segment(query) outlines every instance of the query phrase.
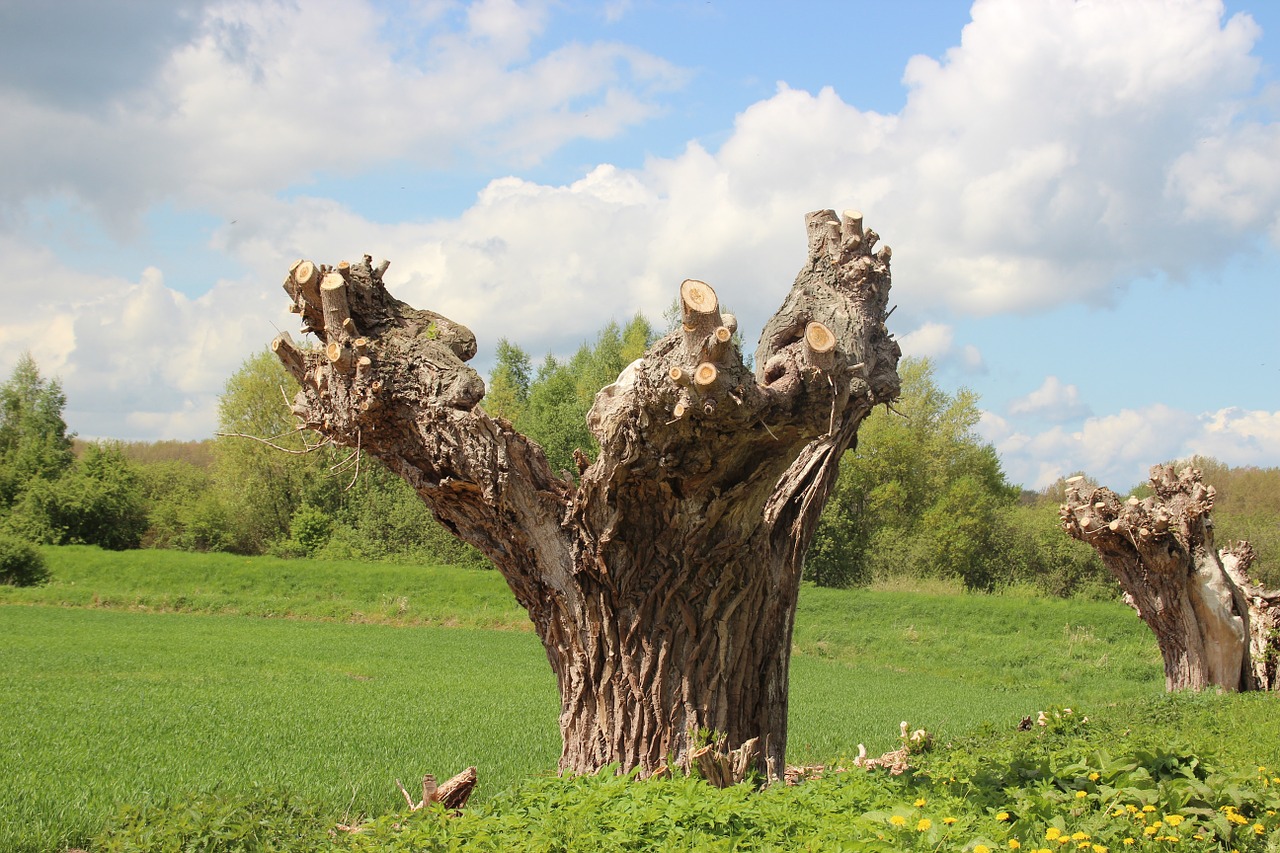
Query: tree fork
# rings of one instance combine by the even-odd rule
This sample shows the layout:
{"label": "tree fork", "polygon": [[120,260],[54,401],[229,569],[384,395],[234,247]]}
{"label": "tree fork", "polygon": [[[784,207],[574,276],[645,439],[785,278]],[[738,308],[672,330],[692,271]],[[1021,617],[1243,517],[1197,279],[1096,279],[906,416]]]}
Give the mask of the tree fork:
{"label": "tree fork", "polygon": [[[857,218],[822,210],[808,215],[809,257],[761,338],[752,373],[734,342],[737,320],[721,313],[714,288],[693,279],[681,284],[682,323],[597,394],[587,422],[601,449],[598,459],[580,458],[581,478],[575,485],[551,470],[540,447],[478,406],[485,385],[465,362],[475,354],[475,337],[461,324],[393,299],[370,259],[338,268],[331,292],[302,285],[297,263],[284,283],[296,310],[321,339],[322,352],[297,358],[284,346],[276,351],[302,385],[294,410],[334,442],[371,453],[407,480],[447,528],[488,555],[530,615],[560,688],[563,771],[591,773],[612,762],[647,776],[673,760],[684,768],[710,759],[698,750],[698,732],[713,731],[727,761],[715,760],[717,780],[733,782],[752,769],[777,773],[785,766],[790,643],[802,562],[845,450],[874,406],[897,398],[899,348],[884,327],[890,283],[889,255]],[[354,369],[341,370],[327,355],[330,344],[357,353]]]}

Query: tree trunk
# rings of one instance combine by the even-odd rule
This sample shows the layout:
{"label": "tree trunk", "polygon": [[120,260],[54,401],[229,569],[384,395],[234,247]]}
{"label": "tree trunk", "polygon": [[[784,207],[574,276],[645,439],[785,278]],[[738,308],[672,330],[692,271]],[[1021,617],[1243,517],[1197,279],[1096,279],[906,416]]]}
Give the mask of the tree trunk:
{"label": "tree trunk", "polygon": [[1141,500],[1133,496],[1123,501],[1108,488],[1089,488],[1080,476],[1067,482],[1066,502],[1061,509],[1062,526],[1069,535],[1093,546],[1125,592],[1126,600],[1155,633],[1164,663],[1167,690],[1198,689],[1214,686],[1230,690],[1276,690],[1276,657],[1280,646],[1280,592],[1262,590],[1250,581],[1247,570],[1253,559],[1253,550],[1245,541],[1215,552],[1210,514],[1216,492],[1201,482],[1201,471],[1188,467],[1175,474],[1172,465],[1151,468],[1152,496]]}
{"label": "tree trunk", "polygon": [[528,611],[557,678],[562,698],[563,771],[590,773],[612,762],[645,775],[671,761],[687,768],[701,739],[712,737],[732,751],[758,738],[761,768],[777,776],[785,764],[789,650],[802,561],[843,455],[872,407],[897,397],[899,348],[884,328],[890,279],[888,247],[872,253],[878,236],[862,229],[860,213],[823,211],[808,215],[809,259],[762,336],[751,373],[732,339],[737,320],[721,313],[715,291],[701,281],[681,285],[683,322],[597,395],[587,421],[602,449],[594,462],[579,454],[580,481],[554,474],[539,446],[478,407],[485,385],[465,362],[476,352],[472,332],[440,315],[411,308],[389,296],[371,259],[332,270],[296,263],[285,285],[304,321],[326,346],[361,339],[364,369],[283,343],[275,349],[303,386],[293,407],[308,428],[377,457],[407,480],[447,528],[488,555]]}

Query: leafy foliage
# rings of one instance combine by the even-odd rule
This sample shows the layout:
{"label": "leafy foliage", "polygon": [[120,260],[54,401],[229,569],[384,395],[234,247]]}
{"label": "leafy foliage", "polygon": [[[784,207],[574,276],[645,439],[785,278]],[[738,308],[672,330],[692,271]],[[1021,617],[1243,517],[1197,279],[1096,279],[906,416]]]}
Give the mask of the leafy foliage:
{"label": "leafy foliage", "polygon": [[43,557],[35,547],[28,542],[10,534],[0,533],[0,584],[16,586],[29,586],[39,584],[47,580],[50,575]]}
{"label": "leafy foliage", "polygon": [[975,433],[981,415],[976,396],[964,388],[951,395],[938,387],[929,360],[908,358],[901,363],[902,395],[894,410],[877,410],[861,426],[856,447],[847,452],[806,562],[806,577],[823,586],[861,585],[899,577],[955,579],[967,590],[986,591],[1024,584],[1047,594],[1115,597],[1115,587],[1093,550],[1062,535],[1051,488],[1043,495],[1025,494],[1007,482],[994,449]]}
{"label": "leafy foliage", "polygon": [[88,544],[119,550],[138,547],[147,526],[147,515],[136,472],[115,445],[94,443],[86,446],[80,458],[56,480],[32,480],[8,519],[8,527],[32,542],[57,545]]}
{"label": "leafy foliage", "polygon": [[43,379],[30,353],[24,353],[19,359],[11,376],[0,388],[0,511],[12,505],[32,481],[55,479],[72,464],[72,442],[62,415],[67,402],[59,381]]}
{"label": "leafy foliage", "polygon": [[[591,456],[599,450],[586,425],[586,418],[597,392],[614,381],[627,365],[641,356],[655,336],[654,329],[642,315],[636,315],[624,328],[611,321],[601,332],[593,345],[583,344],[569,361],[563,362],[548,354],[540,366],[514,419],[515,427],[542,446],[553,469],[576,473],[573,452],[576,448]],[[493,379],[493,386],[499,392],[515,383],[512,365],[519,364],[521,354],[517,349],[504,363],[500,349],[500,360]],[[523,362],[527,376],[527,355]]]}

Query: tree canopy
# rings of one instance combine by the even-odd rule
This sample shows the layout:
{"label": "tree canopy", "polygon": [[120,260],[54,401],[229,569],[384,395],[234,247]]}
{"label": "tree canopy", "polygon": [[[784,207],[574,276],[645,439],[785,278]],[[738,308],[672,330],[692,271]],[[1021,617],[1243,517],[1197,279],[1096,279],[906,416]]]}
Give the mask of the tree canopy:
{"label": "tree canopy", "polygon": [[11,506],[25,487],[34,480],[55,480],[73,461],[72,440],[63,417],[67,399],[58,380],[43,378],[32,355],[28,352],[21,355],[9,379],[0,386],[0,509]]}

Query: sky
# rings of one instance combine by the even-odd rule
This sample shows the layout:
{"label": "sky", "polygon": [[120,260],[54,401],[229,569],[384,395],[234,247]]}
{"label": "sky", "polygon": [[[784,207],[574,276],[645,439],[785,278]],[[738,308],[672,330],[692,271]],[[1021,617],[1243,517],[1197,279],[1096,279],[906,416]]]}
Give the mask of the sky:
{"label": "sky", "polygon": [[486,375],[502,337],[532,354],[570,354],[612,320],[662,316],[684,278],[707,280],[738,318],[749,349],[805,260],[805,212],[857,209],[893,250],[892,330],[906,355],[931,358],[943,389],[972,388],[984,412],[977,431],[997,448],[1010,480],[1035,490],[1078,470],[1121,490],[1144,480],[1150,464],[1204,453],[1234,465],[1280,466],[1280,5],[1268,0],[932,0],[779,2],[711,0],[476,0],[0,0],[0,258],[0,374],[7,376],[24,350],[64,385],[68,426],[83,437],[140,440],[210,438],[217,428],[217,399],[228,377],[281,330],[299,332],[280,285],[294,259],[390,258],[386,282],[395,296],[470,326],[481,342],[475,366]]}

